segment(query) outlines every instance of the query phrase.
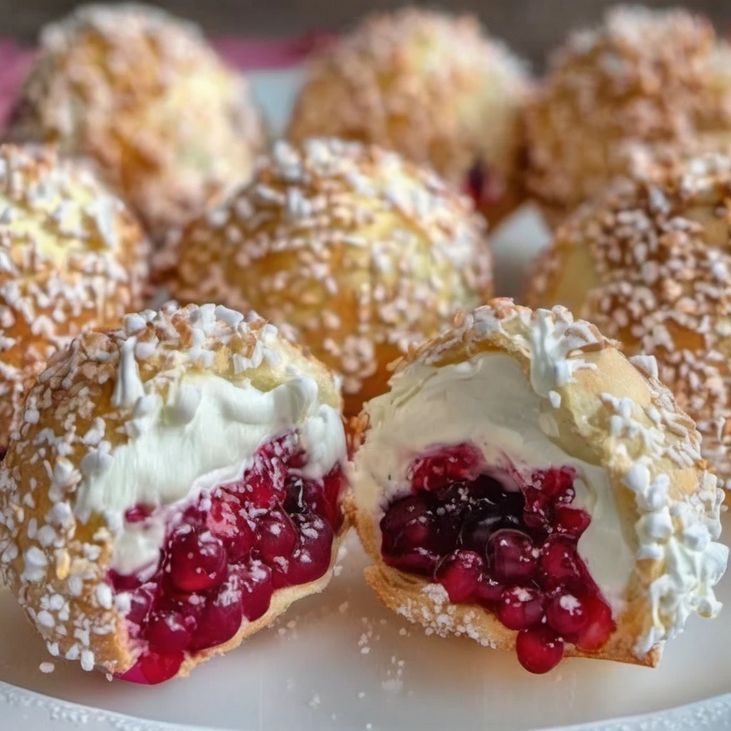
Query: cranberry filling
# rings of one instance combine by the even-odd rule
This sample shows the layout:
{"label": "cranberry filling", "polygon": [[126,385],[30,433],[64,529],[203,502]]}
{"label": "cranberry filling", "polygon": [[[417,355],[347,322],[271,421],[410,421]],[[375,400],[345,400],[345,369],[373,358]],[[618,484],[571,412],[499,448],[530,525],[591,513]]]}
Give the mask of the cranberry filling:
{"label": "cranberry filling", "polygon": [[[186,656],[226,642],[236,634],[244,620],[254,621],[267,612],[274,590],[316,580],[324,574],[330,565],[333,538],[344,522],[339,501],[345,478],[339,465],[321,480],[306,480],[299,474],[308,457],[300,447],[297,432],[290,432],[263,445],[256,453],[252,465],[238,482],[218,485],[168,520],[160,561],[153,577],[123,576],[110,571],[109,580],[117,593],[124,592],[130,603],[126,616],[129,636],[144,647],[136,665],[120,677],[136,682],[151,684],[162,682],[176,674]],[[136,505],[125,513],[125,521],[139,524],[154,515],[154,506]]]}
{"label": "cranberry filling", "polygon": [[387,565],[440,582],[453,603],[475,602],[494,614],[506,628],[518,631],[517,654],[522,665],[533,673],[547,672],[562,659],[565,641],[587,651],[600,650],[615,628],[610,609],[576,549],[578,540],[590,523],[590,515],[573,506],[575,470],[565,466],[533,471],[528,479],[512,467],[493,474],[486,473],[481,453],[473,445],[465,443],[429,452],[413,460],[407,473],[412,493],[390,503],[381,521],[383,557]]}
{"label": "cranberry filling", "polygon": [[485,161],[479,159],[474,162],[465,175],[464,184],[464,191],[473,201],[477,207],[496,203],[504,192]]}

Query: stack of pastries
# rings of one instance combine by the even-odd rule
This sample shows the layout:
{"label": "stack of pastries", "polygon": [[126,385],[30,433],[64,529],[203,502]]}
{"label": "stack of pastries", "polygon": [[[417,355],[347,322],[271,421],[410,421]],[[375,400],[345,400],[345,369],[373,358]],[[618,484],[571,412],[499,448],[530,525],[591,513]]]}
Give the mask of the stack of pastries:
{"label": "stack of pastries", "polygon": [[[372,563],[365,578],[387,607],[438,635],[465,635],[485,646],[512,651],[529,672],[546,673],[568,655],[654,666],[692,614],[714,618],[722,607],[714,591],[726,568],[729,550],[720,542],[723,487],[731,477],[731,369],[726,365],[731,348],[731,158],[731,79],[723,63],[730,53],[704,19],[679,11],[612,10],[599,27],[571,36],[541,80],[473,19],[412,9],[373,16],[312,59],[285,138],[271,142],[243,78],[220,59],[196,28],[150,7],[86,6],[43,31],[39,55],[20,94],[0,156],[0,413],[0,572],[54,655],[132,682],[154,684],[187,674],[200,662],[235,647],[303,597],[326,589],[345,532],[353,524]],[[488,228],[530,197],[539,204],[555,236],[525,285],[528,308],[496,297]],[[164,248],[166,289],[177,301],[144,310],[159,295],[149,282],[150,256]]]}

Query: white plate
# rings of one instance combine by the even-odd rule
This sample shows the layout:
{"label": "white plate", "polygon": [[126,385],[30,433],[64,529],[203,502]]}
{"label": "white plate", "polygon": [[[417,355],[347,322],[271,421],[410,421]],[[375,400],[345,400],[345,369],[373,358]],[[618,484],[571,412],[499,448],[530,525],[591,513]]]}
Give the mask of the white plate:
{"label": "white plate", "polygon": [[[107,680],[100,674],[83,672],[77,664],[59,662],[51,675],[39,672],[39,663],[50,660],[43,645],[8,592],[0,592],[0,728],[5,729],[115,729],[144,731],[188,728],[243,729],[260,731],[346,729],[519,729],[587,724],[583,728],[635,731],[731,728],[731,610],[712,623],[693,618],[685,634],[669,644],[661,667],[656,670],[573,658],[546,676],[532,676],[521,669],[513,656],[484,649],[469,640],[446,640],[428,636],[383,608],[362,581],[363,554],[351,535],[340,568],[326,594],[299,602],[275,627],[260,633],[233,652],[199,667],[190,678],[151,688]],[[502,230],[495,244],[499,293],[518,294],[522,271],[546,239],[535,216],[525,213]],[[277,129],[286,117],[299,76],[296,72],[267,72],[254,75],[255,89]],[[720,590],[721,599],[731,606],[731,582],[727,576]]]}

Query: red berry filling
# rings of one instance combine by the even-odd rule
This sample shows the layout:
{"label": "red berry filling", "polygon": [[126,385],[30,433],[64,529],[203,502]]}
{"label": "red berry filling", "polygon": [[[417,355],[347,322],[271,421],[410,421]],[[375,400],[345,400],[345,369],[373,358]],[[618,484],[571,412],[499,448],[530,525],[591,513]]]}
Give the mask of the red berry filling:
{"label": "red berry filling", "polygon": [[471,197],[476,206],[493,204],[498,202],[503,192],[503,187],[488,166],[484,160],[478,159],[473,164],[466,173],[464,181],[464,192]]}
{"label": "red berry filling", "polygon": [[588,513],[571,506],[575,496],[573,468],[560,466],[533,471],[528,478],[513,467],[489,474],[476,447],[465,443],[429,452],[414,459],[407,472],[412,494],[392,501],[381,520],[383,558],[387,564],[404,571],[428,577],[442,585],[453,603],[475,602],[493,613],[505,627],[518,631],[517,652],[521,664],[533,673],[547,672],[562,659],[565,641],[589,652],[600,649],[615,629],[610,608],[577,551],[577,541],[592,521]]}
{"label": "red berry filling", "polygon": [[[238,482],[219,485],[168,519],[166,533],[157,570],[152,577],[124,576],[110,571],[109,580],[117,593],[125,592],[130,604],[126,614],[129,637],[143,648],[136,665],[120,677],[136,682],[154,684],[175,676],[186,656],[230,641],[245,620],[254,621],[266,613],[274,590],[320,579],[330,566],[333,538],[343,524],[340,500],[345,478],[338,464],[321,480],[305,480],[300,474],[308,459],[294,431],[265,443],[255,453],[253,463]],[[155,506],[136,505],[125,513],[126,522],[136,523],[155,518]]]}

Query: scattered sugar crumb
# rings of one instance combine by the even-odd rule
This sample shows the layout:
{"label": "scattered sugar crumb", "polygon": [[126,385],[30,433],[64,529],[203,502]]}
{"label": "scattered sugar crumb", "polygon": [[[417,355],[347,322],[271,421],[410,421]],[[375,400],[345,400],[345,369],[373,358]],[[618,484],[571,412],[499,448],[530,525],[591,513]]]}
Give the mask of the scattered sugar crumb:
{"label": "scattered sugar crumb", "polygon": [[314,694],[313,696],[308,703],[309,707],[313,709],[319,708],[321,701],[319,694]]}
{"label": "scattered sugar crumb", "polygon": [[403,688],[403,681],[399,678],[389,678],[381,682],[382,689],[387,692],[395,693],[399,693]]}
{"label": "scattered sugar crumb", "polygon": [[363,691],[359,691],[357,695],[358,699],[364,699],[366,695],[367,694]]}
{"label": "scattered sugar crumb", "polygon": [[298,632],[296,631],[297,625],[297,619],[291,619],[284,624],[285,625],[277,627],[277,634],[281,637],[290,637],[294,639],[298,639]]}
{"label": "scattered sugar crumb", "polygon": [[361,647],[360,652],[361,654],[366,655],[370,653],[370,647],[366,646],[362,646],[364,647]]}
{"label": "scattered sugar crumb", "polygon": [[390,660],[390,666],[386,672],[386,678],[382,681],[381,685],[384,691],[395,693],[400,693],[403,689],[403,678],[405,667],[405,661],[393,655]]}
{"label": "scattered sugar crumb", "polygon": [[349,607],[349,602],[347,601],[343,601],[338,607],[338,612],[341,614],[345,614],[347,611]]}
{"label": "scattered sugar crumb", "polygon": [[47,674],[54,672],[55,668],[55,664],[52,662],[40,662],[39,669],[42,673]]}

